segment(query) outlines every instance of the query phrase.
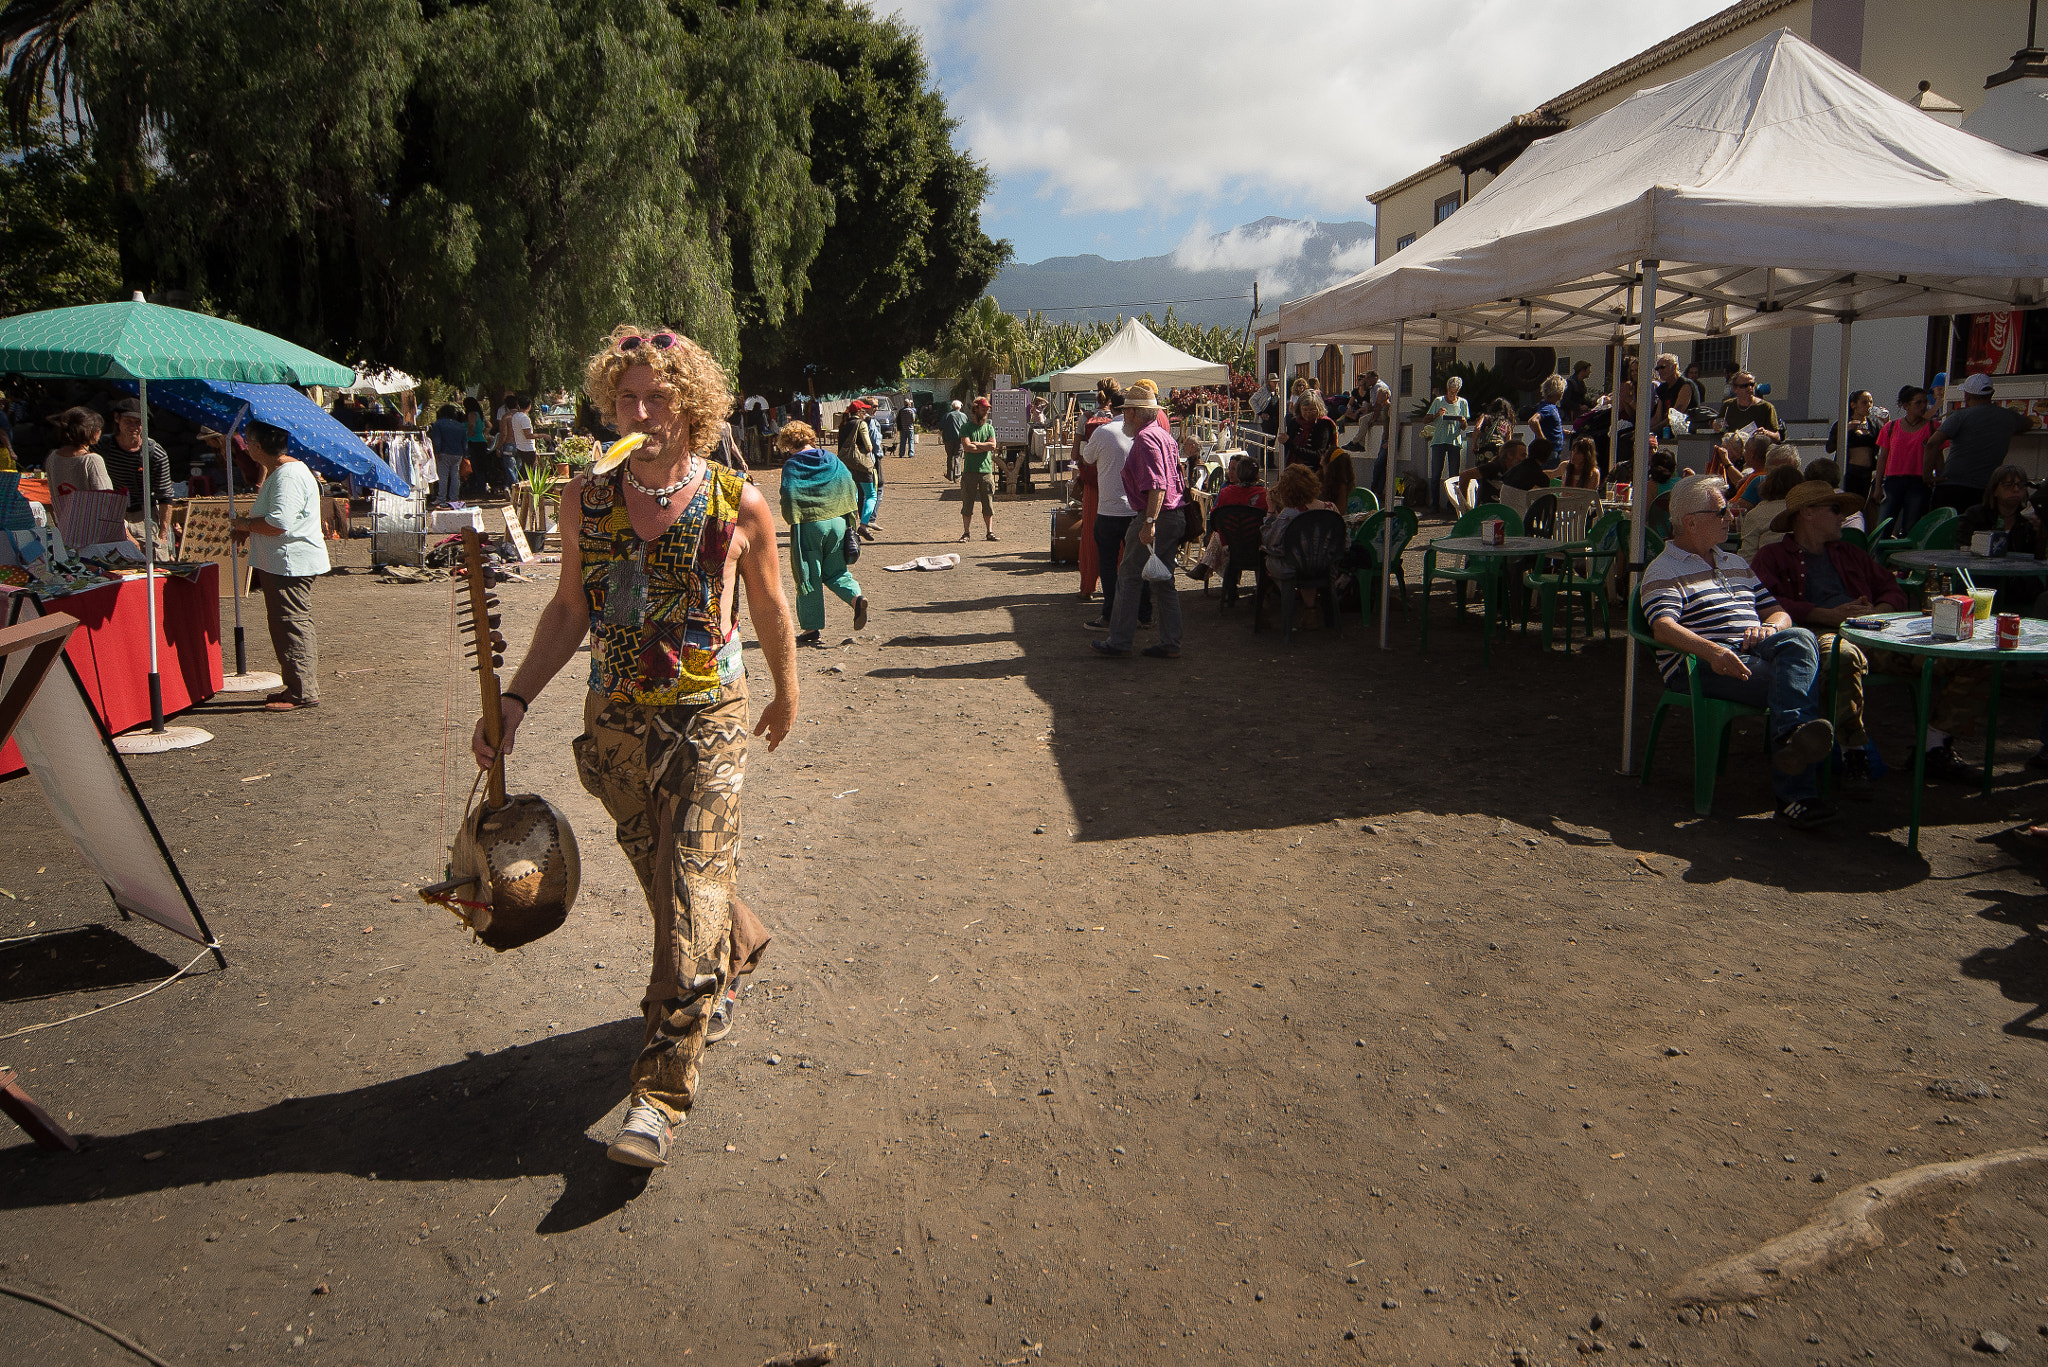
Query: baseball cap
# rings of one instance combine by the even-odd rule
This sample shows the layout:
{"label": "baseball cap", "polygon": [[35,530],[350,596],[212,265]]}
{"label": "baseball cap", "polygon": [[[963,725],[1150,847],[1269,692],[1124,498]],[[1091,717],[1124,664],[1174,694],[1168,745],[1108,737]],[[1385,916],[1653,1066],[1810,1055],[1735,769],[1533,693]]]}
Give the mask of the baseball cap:
{"label": "baseball cap", "polygon": [[1969,376],[1963,383],[1963,393],[1970,395],[1989,395],[1994,393],[1994,383],[1988,374],[1978,373]]}

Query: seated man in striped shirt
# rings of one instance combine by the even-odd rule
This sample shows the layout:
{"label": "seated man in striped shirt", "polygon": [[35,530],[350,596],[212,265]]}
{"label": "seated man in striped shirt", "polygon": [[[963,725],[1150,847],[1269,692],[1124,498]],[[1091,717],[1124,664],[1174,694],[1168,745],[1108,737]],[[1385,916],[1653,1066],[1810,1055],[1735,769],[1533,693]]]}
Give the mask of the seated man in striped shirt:
{"label": "seated man in striped shirt", "polygon": [[1670,687],[1686,688],[1685,655],[1697,656],[1709,669],[1702,686],[1708,696],[1766,708],[1778,816],[1798,829],[1810,829],[1834,820],[1838,813],[1818,800],[1817,769],[1834,748],[1833,727],[1820,715],[1825,685],[1815,636],[1794,624],[1743,559],[1724,549],[1730,512],[1725,481],[1710,474],[1683,478],[1670,493],[1671,539],[1646,570],[1641,588],[1642,609],[1662,650],[1657,653],[1658,667]]}

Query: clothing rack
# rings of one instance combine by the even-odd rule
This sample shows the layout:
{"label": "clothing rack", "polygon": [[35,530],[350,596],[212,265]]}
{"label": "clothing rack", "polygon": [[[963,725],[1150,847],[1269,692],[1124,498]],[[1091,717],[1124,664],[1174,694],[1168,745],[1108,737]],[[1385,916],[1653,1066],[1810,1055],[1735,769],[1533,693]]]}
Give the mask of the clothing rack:
{"label": "clothing rack", "polygon": [[[414,482],[410,468],[403,475],[413,492],[404,496],[371,490],[372,567],[377,569],[387,564],[424,565],[427,539],[430,533],[427,487]],[[369,430],[358,434],[368,446],[389,464],[384,447],[379,445],[399,438],[424,444],[424,433],[406,430]]]}

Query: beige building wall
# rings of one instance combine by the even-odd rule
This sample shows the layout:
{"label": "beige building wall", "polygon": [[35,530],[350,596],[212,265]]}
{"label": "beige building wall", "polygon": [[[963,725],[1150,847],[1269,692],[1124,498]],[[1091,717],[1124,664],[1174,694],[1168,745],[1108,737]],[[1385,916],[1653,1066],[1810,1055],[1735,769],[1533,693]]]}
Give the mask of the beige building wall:
{"label": "beige building wall", "polygon": [[[2026,39],[2028,0],[1795,0],[1591,98],[1559,110],[1576,126],[1636,93],[1696,71],[1783,27],[1814,43],[1904,101],[1914,97],[1922,80],[1970,114],[1983,102],[1985,79],[2004,68]],[[1750,366],[1771,388],[1783,416],[1833,420],[1838,401],[1841,329],[1831,326],[1755,333],[1750,340]],[[1927,325],[1917,318],[1857,324],[1852,336],[1851,388],[1870,388],[1881,405],[1891,406],[1901,385],[1924,382]],[[1482,170],[1467,179],[1455,165],[1441,163],[1420,170],[1377,196],[1376,259],[1386,260],[1404,235],[1423,235],[1434,225],[1435,206],[1443,195],[1477,193],[1492,179]],[[1378,368],[1391,384],[1402,365],[1413,366],[1417,399],[1428,384],[1429,349],[1410,346],[1398,363],[1379,364],[1373,348],[1360,349],[1354,369]],[[1486,345],[1459,349],[1460,361],[1492,364],[1496,348]],[[1565,349],[1558,355],[1594,361],[1596,381],[1605,374],[1605,352]],[[1684,356],[1690,344],[1672,347]]]}

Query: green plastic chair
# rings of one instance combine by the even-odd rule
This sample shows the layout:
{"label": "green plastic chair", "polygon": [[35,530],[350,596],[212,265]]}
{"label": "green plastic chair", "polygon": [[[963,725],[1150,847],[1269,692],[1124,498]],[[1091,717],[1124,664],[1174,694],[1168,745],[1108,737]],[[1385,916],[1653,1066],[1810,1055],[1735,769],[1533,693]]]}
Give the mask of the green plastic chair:
{"label": "green plastic chair", "polygon": [[1840,535],[1842,541],[1858,548],[1867,550],[1869,533],[1863,529],[1851,528],[1842,528]]}
{"label": "green plastic chair", "polygon": [[1402,559],[1405,548],[1419,530],[1419,521],[1414,509],[1399,507],[1389,511],[1376,512],[1358,527],[1351,544],[1369,557],[1369,564],[1359,572],[1359,580],[1362,617],[1369,623],[1374,615],[1380,595],[1373,589],[1373,582],[1381,573],[1381,535],[1386,522],[1391,516],[1394,523],[1392,534],[1392,570],[1402,609],[1407,612],[1405,572]]}
{"label": "green plastic chair", "polygon": [[1571,596],[1576,596],[1584,609],[1590,640],[1594,603],[1598,604],[1601,626],[1610,640],[1611,632],[1605,589],[1607,573],[1615,558],[1627,552],[1628,520],[1620,510],[1603,515],[1587,532],[1584,550],[1561,556],[1560,570],[1525,575],[1524,586],[1535,593],[1541,612],[1541,647],[1550,650],[1558,596],[1566,596],[1565,629],[1567,651],[1572,645]]}
{"label": "green plastic chair", "polygon": [[[1960,515],[1954,508],[1944,507],[1930,511],[1916,523],[1904,546],[1892,546],[1893,551],[1901,549],[1931,550],[1956,549],[1959,543]],[[1900,586],[1908,594],[1909,602],[1914,594],[1924,592],[1927,575],[1925,569],[1895,575]]]}
{"label": "green plastic chair", "polygon": [[[1704,694],[1704,666],[1696,656],[1684,656],[1688,683],[1686,692],[1666,687],[1654,709],[1639,777],[1643,786],[1650,784],[1652,761],[1665,717],[1672,707],[1689,708],[1693,720],[1694,808],[1700,816],[1710,815],[1716,781],[1727,765],[1731,725],[1742,717],[1766,717],[1766,709],[1708,697]],[[1631,593],[1629,604],[1629,633],[1635,641],[1654,650],[1663,649],[1655,639],[1641,605],[1639,595]]]}
{"label": "green plastic chair", "polygon": [[[1444,580],[1453,584],[1457,614],[1460,618],[1466,602],[1465,592],[1467,584],[1483,587],[1486,580],[1499,574],[1504,561],[1492,558],[1481,560],[1476,567],[1469,564],[1444,570],[1437,566],[1438,552],[1433,541],[1425,553],[1423,577],[1423,599],[1421,625],[1421,647],[1426,653],[1429,623],[1428,604],[1432,580]],[[1521,516],[1503,503],[1479,505],[1461,516],[1447,535],[1451,537],[1477,536],[1481,522],[1497,518],[1504,522],[1507,536],[1523,535]]]}
{"label": "green plastic chair", "polygon": [[[1931,533],[1941,525],[1958,517],[1959,513],[1953,508],[1942,507],[1929,510],[1909,529],[1903,529],[1903,535],[1884,536],[1874,533],[1866,548],[1882,562],[1888,561],[1890,555],[1898,550],[1927,548],[1920,538]],[[1880,532],[1890,525],[1888,521],[1880,527]]]}
{"label": "green plastic chair", "polygon": [[1354,515],[1360,513],[1376,513],[1380,511],[1380,505],[1374,491],[1359,486],[1352,491],[1347,502],[1346,513]]}

